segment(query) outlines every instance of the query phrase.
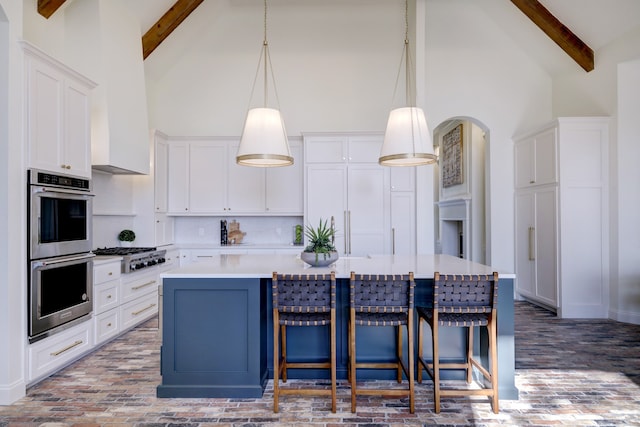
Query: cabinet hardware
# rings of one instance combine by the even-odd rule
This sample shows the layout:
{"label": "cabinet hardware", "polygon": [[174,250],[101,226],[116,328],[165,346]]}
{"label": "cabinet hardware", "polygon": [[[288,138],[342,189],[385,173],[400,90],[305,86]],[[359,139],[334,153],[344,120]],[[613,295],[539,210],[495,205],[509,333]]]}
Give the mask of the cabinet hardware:
{"label": "cabinet hardware", "polygon": [[107,295],[107,299],[111,299],[112,297],[112,295]]}
{"label": "cabinet hardware", "polygon": [[141,285],[132,287],[131,289],[135,291],[136,290],[143,288],[156,283],[156,280],[152,280],[152,281],[147,282]]}
{"label": "cabinet hardware", "polygon": [[109,276],[113,275],[113,272],[108,272],[108,274]]}
{"label": "cabinet hardware", "polygon": [[351,213],[349,209],[348,214],[348,230],[349,234],[348,243],[349,254],[351,254]]}
{"label": "cabinet hardware", "polygon": [[529,254],[528,259],[531,261],[535,260],[535,250],[534,246],[535,234],[535,228],[533,227],[529,227],[528,230],[528,240],[529,238],[528,245]]}
{"label": "cabinet hardware", "polygon": [[157,305],[154,303],[153,303],[148,306],[142,309],[135,312],[132,312],[132,315],[136,316],[150,309],[151,309]]}
{"label": "cabinet hardware", "polygon": [[395,229],[393,226],[391,229],[392,247],[392,255],[395,255]]}
{"label": "cabinet hardware", "polygon": [[110,327],[113,325],[110,323],[108,323],[107,326]]}
{"label": "cabinet hardware", "polygon": [[57,351],[50,353],[51,356],[57,356],[79,345],[83,344],[83,342],[82,340],[78,340],[73,343]]}

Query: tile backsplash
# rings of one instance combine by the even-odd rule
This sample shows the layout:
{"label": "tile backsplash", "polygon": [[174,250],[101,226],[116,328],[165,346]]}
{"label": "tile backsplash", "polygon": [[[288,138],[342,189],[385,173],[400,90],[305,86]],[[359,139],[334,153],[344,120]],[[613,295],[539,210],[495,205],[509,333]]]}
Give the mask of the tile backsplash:
{"label": "tile backsplash", "polygon": [[216,246],[220,244],[220,221],[224,219],[230,222],[234,220],[240,224],[240,230],[245,233],[243,243],[260,244],[291,244],[294,237],[294,227],[299,224],[303,224],[303,217],[250,217],[244,216],[234,217],[175,217],[175,244],[210,244]]}

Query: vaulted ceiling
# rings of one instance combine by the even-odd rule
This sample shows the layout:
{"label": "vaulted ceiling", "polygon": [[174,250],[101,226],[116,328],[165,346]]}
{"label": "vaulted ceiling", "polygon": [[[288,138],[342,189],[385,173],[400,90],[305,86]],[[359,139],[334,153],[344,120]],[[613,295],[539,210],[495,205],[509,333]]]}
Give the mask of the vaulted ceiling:
{"label": "vaulted ceiling", "polygon": [[[640,25],[640,1],[636,0],[511,0],[510,6],[506,0],[498,0],[508,6],[517,8],[524,14],[563,51],[587,72],[594,69],[594,50],[607,44],[627,31]],[[145,33],[142,39],[144,59],[149,55],[205,0],[128,0],[127,3],[140,20],[142,29]],[[48,18],[67,0],[38,0],[38,13]],[[488,5],[496,6],[496,1],[487,1]]]}

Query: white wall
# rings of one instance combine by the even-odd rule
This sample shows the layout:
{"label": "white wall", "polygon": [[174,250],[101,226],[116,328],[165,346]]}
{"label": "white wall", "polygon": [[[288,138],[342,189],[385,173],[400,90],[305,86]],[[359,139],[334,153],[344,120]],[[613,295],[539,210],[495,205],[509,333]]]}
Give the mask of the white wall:
{"label": "white wall", "polygon": [[24,160],[22,113],[22,90],[23,84],[22,53],[16,41],[21,38],[22,28],[22,0],[0,0],[0,201],[0,282],[0,404],[9,404],[25,394],[25,374],[24,369],[26,334],[26,248],[26,223],[25,219],[26,203],[25,199],[26,175],[23,168]]}
{"label": "white wall", "polygon": [[640,324],[640,270],[638,266],[640,230],[636,212],[640,207],[640,195],[637,190],[640,175],[635,161],[640,155],[640,143],[637,136],[637,122],[640,115],[638,103],[640,98],[640,71],[637,62],[640,57],[640,27],[595,52],[595,69],[589,73],[577,71],[554,77],[553,82],[553,117],[588,115],[613,116],[610,149],[610,237],[610,264],[611,268],[610,281],[610,318]]}
{"label": "white wall", "polygon": [[[551,79],[526,53],[526,49],[516,43],[495,24],[479,2],[471,2],[463,0],[431,0],[426,2],[425,66],[425,108],[430,126],[434,126],[452,117],[471,117],[486,125],[489,131],[489,141],[486,154],[489,158],[490,193],[486,195],[490,201],[490,221],[487,239],[491,244],[491,252],[486,255],[493,266],[511,271],[514,269],[513,152],[511,137],[515,134],[551,119]],[[427,217],[425,212],[417,217]]]}
{"label": "white wall", "polygon": [[617,75],[618,85],[617,158],[617,166],[614,170],[617,180],[617,204],[613,215],[617,238],[612,240],[615,244],[612,257],[613,270],[618,273],[611,279],[614,290],[611,300],[610,317],[618,320],[640,324],[640,223],[638,219],[638,209],[640,205],[640,192],[638,188],[640,181],[640,169],[637,165],[637,161],[640,157],[640,139],[638,135],[638,119],[640,115],[640,60],[619,63]]}

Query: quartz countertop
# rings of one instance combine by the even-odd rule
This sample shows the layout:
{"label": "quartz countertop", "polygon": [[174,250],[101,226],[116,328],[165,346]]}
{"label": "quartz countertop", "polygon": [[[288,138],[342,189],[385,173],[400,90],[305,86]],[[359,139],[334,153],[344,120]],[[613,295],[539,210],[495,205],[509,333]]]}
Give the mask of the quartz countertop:
{"label": "quartz countertop", "polygon": [[239,254],[237,255],[216,255],[206,261],[190,264],[161,273],[161,277],[218,278],[271,278],[273,272],[293,274],[328,273],[335,270],[336,278],[349,278],[351,271],[361,274],[406,274],[412,271],[416,279],[425,279],[432,278],[435,271],[445,274],[490,274],[497,270],[501,278],[515,278],[513,273],[463,259],[448,255],[427,255],[405,256],[394,255],[348,256],[341,257],[332,265],[325,267],[312,267],[305,263],[297,255],[249,254]]}

